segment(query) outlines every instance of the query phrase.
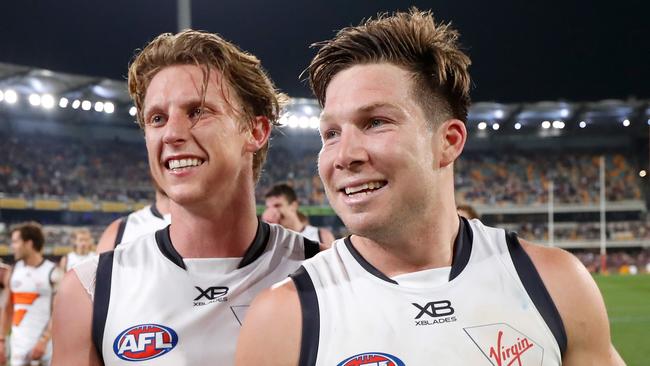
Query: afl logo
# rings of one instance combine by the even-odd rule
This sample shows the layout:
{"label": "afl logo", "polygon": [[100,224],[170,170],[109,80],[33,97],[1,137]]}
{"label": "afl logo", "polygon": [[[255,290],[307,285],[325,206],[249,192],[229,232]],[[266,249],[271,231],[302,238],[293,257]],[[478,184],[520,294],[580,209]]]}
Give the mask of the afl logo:
{"label": "afl logo", "polygon": [[171,328],[155,324],[141,324],[127,329],[120,334],[115,340],[113,346],[114,353],[121,359],[129,361],[140,361],[149,360],[163,355],[171,351],[178,344],[178,337],[176,332]]}
{"label": "afl logo", "polygon": [[373,352],[374,353],[365,353],[356,355],[348,358],[337,365],[338,366],[404,366],[405,364],[398,358],[390,354]]}

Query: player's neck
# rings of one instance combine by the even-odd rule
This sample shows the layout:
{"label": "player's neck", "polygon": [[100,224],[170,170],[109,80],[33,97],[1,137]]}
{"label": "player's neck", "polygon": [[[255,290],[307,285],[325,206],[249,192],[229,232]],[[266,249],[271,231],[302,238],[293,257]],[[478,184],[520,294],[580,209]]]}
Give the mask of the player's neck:
{"label": "player's neck", "polygon": [[460,224],[458,216],[454,214],[440,215],[438,220],[433,221],[427,220],[411,223],[408,227],[392,236],[383,235],[380,240],[373,240],[367,237],[353,236],[352,241],[354,246],[365,259],[388,277],[429,269],[450,266],[453,258],[453,248]]}
{"label": "player's neck", "polygon": [[170,212],[173,218],[170,230],[170,235],[172,243],[180,255],[185,258],[211,258],[242,257],[255,237],[258,224],[254,196],[241,194],[238,198],[221,205],[211,205],[214,207],[189,208],[170,202]]}
{"label": "player's neck", "polygon": [[38,266],[42,263],[43,259],[43,255],[39,252],[35,252],[35,253],[30,254],[23,258],[25,265],[33,267],[37,267]]}

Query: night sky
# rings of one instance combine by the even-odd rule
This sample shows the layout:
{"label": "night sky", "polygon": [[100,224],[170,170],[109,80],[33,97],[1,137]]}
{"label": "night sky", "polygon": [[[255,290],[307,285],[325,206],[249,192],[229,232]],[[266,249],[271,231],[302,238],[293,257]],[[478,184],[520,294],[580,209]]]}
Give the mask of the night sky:
{"label": "night sky", "polygon": [[[228,1],[192,0],[192,28],[216,32],[258,56],[278,86],[293,97],[312,97],[309,88],[297,78],[315,52],[308,44],[330,38],[341,27],[358,24],[362,19],[383,11],[406,9],[411,5],[433,10],[437,18],[452,22],[461,33],[461,43],[473,60],[471,71],[474,85],[472,95],[474,101],[522,102],[545,100],[587,101],[605,99],[650,98],[650,1],[522,1],[458,0],[436,1],[337,0],[325,1],[274,1],[250,0]],[[0,61],[72,73],[124,80],[128,63],[135,50],[160,33],[176,31],[176,2],[172,0],[63,0],[6,0],[0,8]]]}

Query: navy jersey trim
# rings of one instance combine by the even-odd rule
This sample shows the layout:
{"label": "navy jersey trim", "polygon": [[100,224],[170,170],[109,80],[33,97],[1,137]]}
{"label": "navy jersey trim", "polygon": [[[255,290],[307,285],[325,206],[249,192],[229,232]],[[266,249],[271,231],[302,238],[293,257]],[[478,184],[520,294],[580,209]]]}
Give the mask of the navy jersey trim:
{"label": "navy jersey trim", "polygon": [[302,325],[301,346],[298,366],[312,366],[316,364],[318,351],[320,327],[320,316],[317,295],[312,281],[308,273],[302,265],[297,271],[290,275],[296,287],[301,306],[302,316]]}
{"label": "navy jersey trim", "polygon": [[384,274],[366,260],[356,249],[353,245],[351,241],[350,236],[347,236],[344,240],[344,242],[349,251],[356,261],[367,271],[373,275],[383,280],[395,284],[399,283]]}
{"label": "navy jersey trim", "polygon": [[155,200],[151,206],[150,207],[151,214],[160,219],[164,219],[163,215],[161,214],[156,205],[156,204]]}
{"label": "navy jersey trim", "polygon": [[305,237],[304,238],[304,245],[305,259],[308,259],[314,256],[319,253],[320,249],[320,244]]}
{"label": "navy jersey trim", "polygon": [[97,267],[95,291],[93,305],[92,328],[92,339],[99,356],[99,360],[103,360],[103,352],[102,345],[108,310],[110,299],[113,261],[114,251],[110,251],[100,254]]}
{"label": "navy jersey trim", "polygon": [[114,244],[114,248],[115,248],[121,243],[125,230],[128,219],[128,217],[122,217],[119,224],[117,233]]}
{"label": "navy jersey trim", "polygon": [[182,257],[176,250],[172,244],[169,231],[170,225],[168,225],[162,229],[155,232],[155,237],[157,245],[162,254],[173,263],[186,271],[186,267]]}
{"label": "navy jersey trim", "polygon": [[459,229],[454,244],[451,271],[450,270],[449,281],[450,281],[457,277],[464,269],[468,264],[472,250],[473,242],[473,233],[467,219],[460,217]]}
{"label": "navy jersey trim", "polygon": [[260,257],[264,253],[269,241],[270,233],[270,226],[268,223],[258,220],[258,224],[257,231],[255,237],[250,245],[246,251],[241,261],[238,266],[238,268],[242,268],[252,263]]}
{"label": "navy jersey trim", "polygon": [[563,323],[559,313],[539,274],[536,269],[532,261],[521,245],[515,232],[506,232],[506,241],[511,258],[521,281],[540,314],[550,329],[559,346],[562,356],[564,356],[567,345],[567,337]]}

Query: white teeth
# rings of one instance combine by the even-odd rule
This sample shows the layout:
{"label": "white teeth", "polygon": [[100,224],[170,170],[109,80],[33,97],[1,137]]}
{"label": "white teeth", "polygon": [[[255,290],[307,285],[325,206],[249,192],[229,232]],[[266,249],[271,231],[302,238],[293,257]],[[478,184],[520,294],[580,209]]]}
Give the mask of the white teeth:
{"label": "white teeth", "polygon": [[[345,188],[345,193],[348,195],[354,194],[361,191],[368,190],[372,190],[377,189],[383,187],[383,184],[379,182],[371,182],[369,183],[365,183],[358,186],[348,187]],[[369,191],[366,191],[365,194],[369,194]]]}
{"label": "white teeth", "polygon": [[186,159],[173,159],[168,161],[169,169],[173,169],[172,170],[176,169],[201,165],[203,162],[203,160],[196,158],[188,158]]}

